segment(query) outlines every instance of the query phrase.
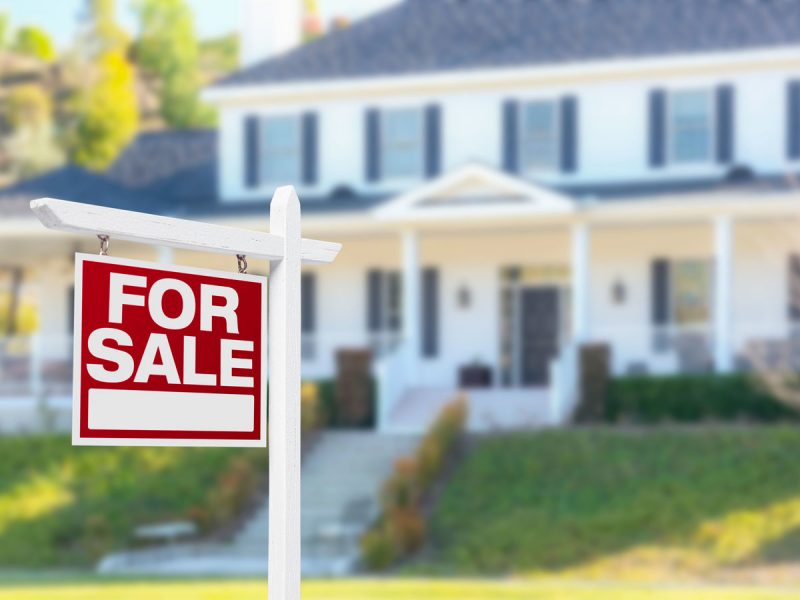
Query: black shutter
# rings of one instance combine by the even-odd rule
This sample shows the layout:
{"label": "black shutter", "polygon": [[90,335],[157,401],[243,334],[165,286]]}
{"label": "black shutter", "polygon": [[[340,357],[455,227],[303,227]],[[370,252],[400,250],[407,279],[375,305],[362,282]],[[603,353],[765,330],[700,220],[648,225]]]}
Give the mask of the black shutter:
{"label": "black shutter", "polygon": [[514,173],[519,172],[519,129],[518,125],[519,119],[519,103],[514,100],[507,100],[503,103],[502,116],[502,145],[503,167],[507,172]]}
{"label": "black shutter", "polygon": [[259,125],[259,116],[251,115],[245,118],[244,122],[243,143],[244,141],[243,154],[243,158],[245,169],[244,177],[246,187],[251,188],[258,186],[260,182],[259,171],[260,154]]}
{"label": "black shutter", "polygon": [[665,325],[669,323],[669,262],[665,259],[654,259],[651,265],[651,298],[652,320],[653,326]]}
{"label": "black shutter", "polygon": [[437,268],[425,268],[422,274],[422,330],[421,334],[422,346],[422,355],[427,358],[433,358],[438,355],[439,345],[439,273]]}
{"label": "black shutter", "polygon": [[665,144],[666,122],[666,96],[664,90],[654,90],[650,92],[649,103],[649,163],[651,167],[662,167],[665,163],[665,159],[666,149]]}
{"label": "black shutter", "polygon": [[788,274],[787,295],[788,309],[788,317],[793,322],[800,321],[800,255],[796,254],[789,255]]}
{"label": "black shutter", "polygon": [[373,182],[380,180],[380,134],[379,111],[376,109],[368,109],[365,115],[365,176],[367,181]]}
{"label": "black shutter", "polygon": [[435,177],[440,173],[441,167],[441,110],[439,105],[428,105],[425,111],[425,175],[429,178]]}
{"label": "black shutter", "polygon": [[318,173],[318,118],[316,112],[308,112],[303,114],[302,121],[302,180],[303,184],[310,185],[317,183]]}
{"label": "black shutter", "polygon": [[316,331],[316,277],[314,273],[308,272],[301,275],[301,333],[312,333]]}
{"label": "black shutter", "polygon": [[730,85],[722,85],[717,88],[716,99],[716,118],[717,140],[717,162],[722,163],[729,163],[734,160],[735,138],[735,95],[734,88]]}
{"label": "black shutter", "polygon": [[377,269],[373,269],[367,272],[367,327],[369,332],[378,332],[382,330],[383,322],[383,308],[384,304],[383,299],[383,272]]}
{"label": "black shutter", "polygon": [[787,157],[791,160],[800,159],[800,81],[793,81],[788,84],[787,95]]}
{"label": "black shutter", "polygon": [[561,99],[561,155],[560,160],[562,172],[570,173],[576,171],[577,167],[578,120],[577,107],[577,98],[573,96],[568,96]]}

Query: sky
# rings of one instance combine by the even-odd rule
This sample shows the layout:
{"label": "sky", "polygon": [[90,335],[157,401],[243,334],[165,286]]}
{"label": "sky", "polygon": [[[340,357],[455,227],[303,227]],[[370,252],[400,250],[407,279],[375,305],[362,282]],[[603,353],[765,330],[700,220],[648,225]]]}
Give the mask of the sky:
{"label": "sky", "polygon": [[[0,0],[0,13],[4,12],[10,15],[13,28],[23,25],[36,25],[45,29],[53,37],[58,47],[63,48],[69,44],[75,33],[78,14],[85,0]],[[203,38],[212,37],[239,29],[239,0],[187,0],[195,15],[195,23],[199,36]],[[394,0],[317,0],[324,23],[328,23],[334,16],[345,15],[353,19],[391,3]],[[117,10],[121,24],[133,34],[136,30],[136,22],[131,6],[134,0],[117,0]]]}

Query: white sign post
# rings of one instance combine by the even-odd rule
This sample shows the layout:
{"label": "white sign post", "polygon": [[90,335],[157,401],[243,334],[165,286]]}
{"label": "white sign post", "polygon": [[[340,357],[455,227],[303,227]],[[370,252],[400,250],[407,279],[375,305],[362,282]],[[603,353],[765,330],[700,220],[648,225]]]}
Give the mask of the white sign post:
{"label": "white sign post", "polygon": [[293,187],[287,186],[276,189],[270,207],[270,233],[228,227],[46,198],[31,201],[31,209],[45,226],[55,230],[108,236],[112,238],[179,248],[269,259],[270,263],[268,316],[269,436],[269,579],[270,597],[274,600],[299,600],[301,575],[300,536],[300,424],[301,330],[300,316],[301,296],[301,262],[331,263],[342,247],[336,243],[301,239],[300,203]]}

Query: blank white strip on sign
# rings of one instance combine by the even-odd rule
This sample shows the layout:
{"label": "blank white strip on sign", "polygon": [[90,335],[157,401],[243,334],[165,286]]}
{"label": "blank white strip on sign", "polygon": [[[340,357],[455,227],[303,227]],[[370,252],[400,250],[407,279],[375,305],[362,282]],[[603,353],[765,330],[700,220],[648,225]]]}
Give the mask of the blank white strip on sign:
{"label": "blank white strip on sign", "polygon": [[254,423],[254,399],[253,395],[126,390],[110,389],[90,389],[88,395],[88,421],[90,429],[120,430],[253,432]]}

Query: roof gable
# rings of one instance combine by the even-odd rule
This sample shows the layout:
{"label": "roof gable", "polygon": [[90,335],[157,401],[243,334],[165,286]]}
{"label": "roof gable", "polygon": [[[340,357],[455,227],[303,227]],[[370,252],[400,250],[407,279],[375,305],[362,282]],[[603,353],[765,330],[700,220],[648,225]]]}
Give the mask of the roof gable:
{"label": "roof gable", "polygon": [[573,211],[575,206],[571,199],[549,189],[512,176],[482,164],[468,164],[411,191],[393,198],[372,211],[377,218],[388,220],[418,220],[489,216],[564,214]]}
{"label": "roof gable", "polygon": [[218,82],[214,87],[268,85],[289,82],[330,80],[505,67],[517,67],[574,62],[687,54],[800,45],[800,0],[406,0],[397,5],[294,50],[248,67]]}

